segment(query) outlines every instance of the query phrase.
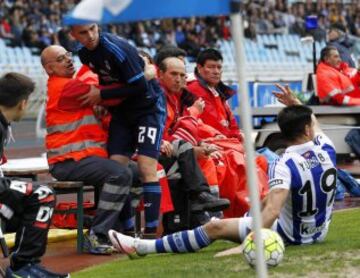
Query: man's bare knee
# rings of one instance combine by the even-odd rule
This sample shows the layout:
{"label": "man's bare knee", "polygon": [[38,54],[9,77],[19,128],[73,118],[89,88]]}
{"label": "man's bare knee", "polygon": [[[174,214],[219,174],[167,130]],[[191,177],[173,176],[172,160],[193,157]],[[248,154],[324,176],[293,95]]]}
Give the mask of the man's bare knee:
{"label": "man's bare knee", "polygon": [[138,166],[141,177],[144,183],[145,182],[153,182],[158,181],[157,174],[157,160],[149,157],[139,155],[138,160]]}
{"label": "man's bare knee", "polygon": [[229,219],[222,219],[214,220],[209,222],[204,225],[204,229],[207,234],[211,240],[222,239],[230,240],[236,242],[240,242],[239,233],[238,223],[239,219],[237,218],[231,218]]}
{"label": "man's bare knee", "polygon": [[204,225],[204,229],[207,234],[211,240],[214,240],[223,238],[224,234],[224,226],[222,222],[224,222],[221,220],[214,220],[209,222]]}

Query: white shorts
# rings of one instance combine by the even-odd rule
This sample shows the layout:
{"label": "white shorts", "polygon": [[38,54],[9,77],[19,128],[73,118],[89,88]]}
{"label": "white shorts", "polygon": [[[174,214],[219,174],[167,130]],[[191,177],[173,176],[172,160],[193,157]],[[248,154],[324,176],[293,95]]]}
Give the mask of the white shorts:
{"label": "white shorts", "polygon": [[[238,225],[239,229],[239,237],[241,241],[242,242],[245,238],[251,231],[252,229],[252,217],[243,217],[239,219]],[[320,236],[314,241],[312,240],[308,241],[304,240],[301,244],[312,244],[316,242],[320,242],[324,241],[324,240],[327,235],[330,222],[329,220],[325,225],[325,227],[322,231]],[[277,232],[278,224],[278,220],[275,220],[273,224],[270,229]],[[292,244],[290,239],[283,238],[284,242],[288,244]]]}
{"label": "white shorts", "polygon": [[[243,218],[239,218],[239,237],[241,241],[242,242],[245,238],[252,230],[252,217],[241,217]],[[276,219],[270,229],[274,231],[277,231],[277,221]]]}

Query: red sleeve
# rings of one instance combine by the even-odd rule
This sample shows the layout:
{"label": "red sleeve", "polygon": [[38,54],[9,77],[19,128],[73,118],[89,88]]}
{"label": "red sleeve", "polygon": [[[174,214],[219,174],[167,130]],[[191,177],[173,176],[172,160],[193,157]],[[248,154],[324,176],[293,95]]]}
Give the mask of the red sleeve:
{"label": "red sleeve", "polygon": [[0,165],[2,165],[6,163],[7,161],[7,156],[6,158],[5,154],[3,154],[0,161]]}
{"label": "red sleeve", "polygon": [[81,101],[79,101],[79,97],[86,93],[90,90],[90,85],[83,82],[77,79],[73,79],[68,82],[64,87],[61,93],[58,104],[58,108],[61,110],[68,111],[78,110],[81,105]]}
{"label": "red sleeve", "polygon": [[337,104],[341,106],[342,102],[338,103],[339,99],[334,99],[334,98],[338,93],[342,91],[341,86],[339,82],[339,78],[334,74],[330,72],[323,72],[317,74],[317,87],[318,95],[320,99],[320,101],[325,103],[329,103],[332,98],[336,103]]}
{"label": "red sleeve", "polygon": [[360,85],[360,74],[358,71],[352,78],[351,76],[351,80],[353,84],[355,87],[359,87]]}
{"label": "red sleeve", "polygon": [[173,128],[173,132],[171,135],[171,141],[178,139],[181,139],[191,143],[193,145],[198,145],[199,140],[198,133],[198,123],[196,119],[190,116],[187,116],[179,118],[176,124]]}
{"label": "red sleeve", "polygon": [[201,139],[205,139],[214,137],[218,135],[223,135],[221,132],[209,125],[205,124],[200,120],[199,122],[198,129],[198,134]]}

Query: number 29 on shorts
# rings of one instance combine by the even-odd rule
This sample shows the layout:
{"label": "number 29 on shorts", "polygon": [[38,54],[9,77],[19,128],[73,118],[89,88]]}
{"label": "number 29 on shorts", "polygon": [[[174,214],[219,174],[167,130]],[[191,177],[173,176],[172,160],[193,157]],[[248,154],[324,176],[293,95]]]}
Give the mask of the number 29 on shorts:
{"label": "number 29 on shorts", "polygon": [[156,140],[157,132],[157,128],[151,127],[139,126],[138,141],[138,143],[144,143],[147,137],[149,140],[150,138],[151,144],[155,144]]}

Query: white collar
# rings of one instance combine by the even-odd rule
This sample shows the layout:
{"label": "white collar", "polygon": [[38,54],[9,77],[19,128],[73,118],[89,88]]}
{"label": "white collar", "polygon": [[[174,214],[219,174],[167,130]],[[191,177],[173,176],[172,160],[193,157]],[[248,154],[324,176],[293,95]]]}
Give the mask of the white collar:
{"label": "white collar", "polygon": [[308,142],[301,144],[289,146],[285,151],[287,153],[294,152],[299,153],[303,153],[303,152],[313,148],[314,144],[315,145],[313,141],[308,141]]}

